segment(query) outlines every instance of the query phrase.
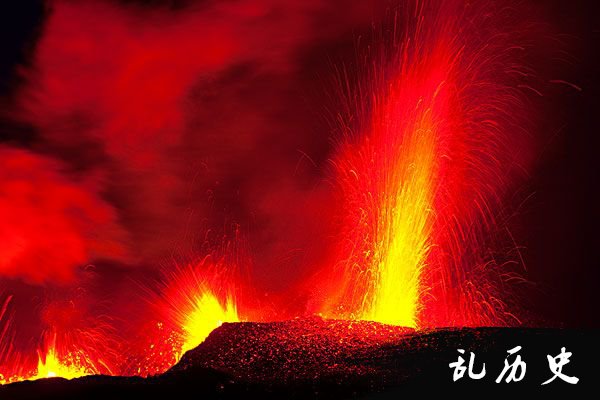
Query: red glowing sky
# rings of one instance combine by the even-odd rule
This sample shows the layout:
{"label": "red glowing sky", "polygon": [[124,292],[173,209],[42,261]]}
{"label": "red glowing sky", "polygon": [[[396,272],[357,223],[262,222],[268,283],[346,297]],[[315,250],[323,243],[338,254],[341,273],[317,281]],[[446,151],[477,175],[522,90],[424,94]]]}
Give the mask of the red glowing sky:
{"label": "red glowing sky", "polygon": [[[322,164],[328,137],[312,122],[321,111],[312,108],[310,93],[298,89],[307,83],[313,43],[336,41],[352,28],[368,23],[372,11],[357,1],[345,6],[345,14],[332,18],[339,5],[316,1],[285,4],[275,1],[204,2],[178,9],[90,1],[85,3],[52,1],[29,67],[21,70],[27,84],[19,90],[13,116],[33,125],[39,134],[34,147],[53,154],[56,176],[22,177],[28,182],[44,178],[49,186],[71,185],[93,197],[81,212],[82,219],[97,210],[118,215],[118,226],[115,220],[93,221],[113,232],[95,239],[107,246],[114,242],[124,248],[131,264],[152,264],[171,255],[186,257],[204,242],[207,230],[218,244],[221,236],[232,234],[229,225],[240,223],[252,234],[253,248],[261,258],[264,284],[272,286],[270,271],[307,257],[308,239],[319,233],[312,218],[299,217],[319,213],[318,163]],[[54,267],[62,272],[43,274],[33,266],[20,268],[20,277],[38,281],[70,276],[84,255],[65,255],[65,260]],[[74,227],[64,235],[80,235],[80,250],[90,261],[109,254],[94,254],[86,227]],[[62,220],[69,211],[65,204],[43,212],[51,219]],[[61,231],[53,230],[54,240],[60,241]],[[39,153],[28,155],[34,163]]]}

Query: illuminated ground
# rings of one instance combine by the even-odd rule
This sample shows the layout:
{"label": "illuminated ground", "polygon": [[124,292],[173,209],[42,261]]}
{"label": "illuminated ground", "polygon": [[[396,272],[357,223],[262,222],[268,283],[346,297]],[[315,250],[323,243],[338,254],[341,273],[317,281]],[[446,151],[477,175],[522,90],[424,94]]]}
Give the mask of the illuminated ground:
{"label": "illuminated ground", "polygon": [[[467,392],[471,389],[524,391],[537,390],[548,392],[579,390],[597,380],[593,362],[600,357],[598,332],[548,329],[492,328],[441,330],[416,333],[412,330],[366,322],[329,321],[316,318],[270,323],[237,323],[225,324],[210,335],[204,343],[187,353],[178,364],[165,374],[150,379],[117,377],[86,377],[67,382],[59,378],[13,384],[0,388],[0,398],[86,398],[90,397],[125,398],[163,394],[171,399],[189,397],[189,393],[198,393],[192,398],[237,398],[256,395],[262,398],[341,398],[371,396],[401,399],[403,393],[439,391]],[[494,381],[502,369],[506,350],[518,345],[522,346],[521,354],[528,366],[523,382],[497,385]],[[452,371],[447,365],[457,359],[457,348],[462,348],[471,351],[476,354],[476,373],[486,363],[487,375],[475,384],[466,377],[452,384]],[[575,387],[557,381],[543,387],[539,384],[552,376],[548,367],[547,354],[557,355],[563,345],[573,354],[570,364],[566,365],[563,372],[578,376],[581,382]]]}

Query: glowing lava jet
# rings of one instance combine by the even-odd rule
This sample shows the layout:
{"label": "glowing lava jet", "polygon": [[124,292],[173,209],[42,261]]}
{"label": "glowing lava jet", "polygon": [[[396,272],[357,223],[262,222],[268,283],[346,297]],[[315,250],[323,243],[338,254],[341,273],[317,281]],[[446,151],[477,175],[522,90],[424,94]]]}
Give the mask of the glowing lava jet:
{"label": "glowing lava jet", "polygon": [[99,374],[98,370],[84,366],[85,355],[81,354],[69,354],[65,356],[60,356],[54,347],[49,347],[43,354],[40,352],[37,366],[34,371],[27,372],[15,373],[6,377],[0,376],[0,384],[4,384],[27,380],[33,380],[58,377],[66,379],[72,379],[88,375]]}
{"label": "glowing lava jet", "polygon": [[[490,325],[507,324],[512,315],[505,311],[504,295],[498,290],[499,270],[495,263],[507,255],[490,255],[495,239],[504,228],[498,221],[508,204],[503,203],[503,196],[528,161],[529,154],[524,154],[527,120],[519,110],[524,101],[523,78],[530,75],[523,61],[524,47],[515,45],[519,40],[519,20],[509,9],[493,14],[474,6],[448,2],[438,6],[425,2],[397,13],[409,17],[385,28],[386,36],[378,41],[381,45],[367,48],[369,71],[355,90],[349,89],[348,115],[342,128],[344,138],[332,165],[340,193],[340,241],[332,277],[332,297],[327,300],[322,313],[330,317],[369,320],[408,327]],[[506,25],[514,28],[508,35]]]}
{"label": "glowing lava jet", "polygon": [[72,379],[87,375],[102,374],[114,374],[117,370],[115,366],[119,357],[116,353],[116,342],[114,332],[102,315],[92,315],[84,298],[66,301],[58,300],[48,301],[40,308],[44,328],[37,346],[37,352],[27,353],[15,346],[15,339],[18,333],[14,319],[15,315],[11,308],[14,297],[8,295],[0,312],[0,375],[0,384],[21,381],[57,377]]}
{"label": "glowing lava jet", "polygon": [[189,310],[178,315],[184,335],[184,341],[181,350],[181,354],[196,347],[205,340],[212,331],[220,326],[225,322],[239,322],[236,306],[231,298],[228,298],[224,306],[208,288],[202,288],[192,296]]}
{"label": "glowing lava jet", "polygon": [[53,377],[61,377],[67,379],[71,379],[96,373],[77,364],[77,358],[75,357],[67,361],[61,361],[53,348],[50,348],[43,358],[40,356],[37,369],[37,372],[35,376],[28,378],[30,380]]}
{"label": "glowing lava jet", "polygon": [[196,263],[166,271],[156,293],[149,299],[155,318],[147,318],[148,324],[141,325],[138,333],[140,349],[132,351],[138,355],[124,370],[124,374],[148,376],[161,373],[179,361],[185,352],[196,347],[205,340],[212,331],[227,322],[240,322],[231,277],[223,276],[231,272],[233,266],[221,258],[216,260],[210,256]]}
{"label": "glowing lava jet", "polygon": [[[355,262],[354,267],[365,268],[361,273],[365,275],[364,298],[354,300],[362,302],[356,318],[412,327],[416,327],[421,291],[421,274],[426,265],[430,247],[433,221],[433,206],[439,167],[436,158],[439,134],[449,110],[447,94],[443,84],[444,72],[433,70],[427,61],[422,67],[428,68],[423,76],[422,71],[402,71],[405,75],[390,86],[389,91],[376,106],[370,128],[372,135],[357,147],[351,145],[336,167],[349,191],[347,200],[357,212],[351,216],[356,218],[352,232]],[[348,273],[352,275],[355,271],[351,268]],[[443,60],[435,60],[442,65]]]}

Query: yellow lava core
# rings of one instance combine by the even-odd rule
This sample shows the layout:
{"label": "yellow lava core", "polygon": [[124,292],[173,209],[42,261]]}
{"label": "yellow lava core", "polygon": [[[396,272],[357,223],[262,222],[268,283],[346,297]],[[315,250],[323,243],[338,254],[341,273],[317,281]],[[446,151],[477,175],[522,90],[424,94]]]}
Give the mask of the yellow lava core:
{"label": "yellow lava core", "polygon": [[61,377],[67,379],[72,379],[88,375],[91,373],[77,364],[76,360],[70,360],[64,361],[59,359],[54,349],[50,348],[46,354],[44,361],[41,356],[39,358],[36,376],[29,378],[31,380],[55,377]]}
{"label": "yellow lava core", "polygon": [[364,305],[360,319],[376,321],[388,324],[416,328],[421,293],[420,282],[420,275],[425,266],[428,251],[431,226],[432,205],[434,193],[433,187],[435,164],[435,135],[431,132],[434,128],[429,110],[422,114],[422,118],[415,122],[413,133],[407,136],[400,146],[397,158],[393,160],[382,184],[379,208],[378,228],[375,236],[371,269],[375,278],[371,293],[371,301],[367,301]]}
{"label": "yellow lava core", "polygon": [[205,340],[212,331],[220,326],[225,322],[239,322],[236,306],[231,298],[228,298],[225,305],[222,305],[214,294],[209,290],[204,290],[201,294],[194,296],[192,310],[184,316],[182,323],[182,328],[184,332],[184,342],[181,350],[181,354],[196,347]]}
{"label": "yellow lava core", "polygon": [[0,374],[0,385],[29,380],[35,380],[49,378],[59,377],[70,380],[95,373],[80,365],[78,357],[71,355],[64,358],[58,356],[56,350],[50,346],[44,357],[39,354],[37,369],[35,372],[24,372],[13,375],[7,378]]}

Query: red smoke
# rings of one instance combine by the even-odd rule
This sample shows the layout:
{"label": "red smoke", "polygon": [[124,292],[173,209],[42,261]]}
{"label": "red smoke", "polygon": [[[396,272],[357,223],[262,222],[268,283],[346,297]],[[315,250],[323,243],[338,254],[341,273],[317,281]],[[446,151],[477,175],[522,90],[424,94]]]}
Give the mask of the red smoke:
{"label": "red smoke", "polygon": [[124,234],[119,227],[115,210],[98,195],[95,181],[72,181],[61,172],[63,167],[59,161],[22,150],[0,147],[0,225],[0,272],[2,276],[22,278],[32,283],[43,283],[48,281],[63,282],[70,281],[75,275],[76,268],[98,259],[123,260],[126,252],[123,242]]}
{"label": "red smoke", "polygon": [[[120,220],[132,239],[133,255],[152,263],[172,254],[174,248],[188,256],[207,229],[223,230],[224,224],[241,221],[251,227],[264,263],[275,266],[279,261],[269,259],[272,245],[287,254],[307,245],[308,232],[282,220],[282,214],[315,213],[311,192],[321,172],[312,167],[311,153],[323,153],[328,137],[316,131],[304,95],[297,89],[304,77],[300,74],[305,54],[314,44],[335,39],[351,27],[370,22],[370,8],[359,2],[331,2],[315,1],[292,2],[243,0],[231,2],[201,2],[182,7],[124,5],[110,1],[55,1],[48,3],[48,13],[30,68],[21,69],[27,83],[18,95],[16,116],[37,128],[40,145],[74,166],[82,175],[101,171],[107,185],[101,189],[119,212]],[[293,194],[297,198],[309,196],[308,200],[282,206],[283,198]],[[281,226],[281,232],[272,238],[273,226]],[[337,12],[344,3],[344,14]]]}

